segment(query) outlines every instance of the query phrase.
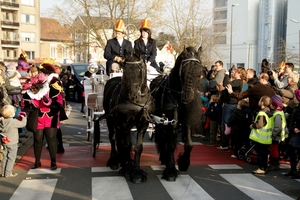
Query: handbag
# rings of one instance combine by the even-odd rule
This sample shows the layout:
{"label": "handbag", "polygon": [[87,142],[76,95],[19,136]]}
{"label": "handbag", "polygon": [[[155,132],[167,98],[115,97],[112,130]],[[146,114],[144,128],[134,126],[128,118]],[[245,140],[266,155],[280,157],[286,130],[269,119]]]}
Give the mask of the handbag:
{"label": "handbag", "polygon": [[228,127],[226,123],[225,125],[225,129],[224,133],[225,135],[229,135],[231,132],[231,127]]}
{"label": "handbag", "polygon": [[21,89],[19,87],[15,87],[15,88],[11,90],[7,90],[7,94],[9,95],[13,95],[20,94],[21,93]]}
{"label": "handbag", "polygon": [[31,132],[36,132],[37,130],[38,121],[39,113],[39,109],[33,109],[31,108],[27,114],[27,120],[26,129]]}

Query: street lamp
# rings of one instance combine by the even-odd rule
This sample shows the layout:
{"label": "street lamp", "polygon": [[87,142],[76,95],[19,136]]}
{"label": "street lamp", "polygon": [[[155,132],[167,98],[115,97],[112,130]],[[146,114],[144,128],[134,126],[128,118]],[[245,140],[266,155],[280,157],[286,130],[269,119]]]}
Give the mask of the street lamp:
{"label": "street lamp", "polygon": [[230,31],[230,64],[229,69],[233,66],[231,66],[232,64],[232,36],[233,22],[233,9],[234,7],[240,5],[238,4],[232,4],[231,7],[231,22],[230,26],[231,24]]}
{"label": "street lamp", "polygon": [[[299,68],[300,66],[300,29],[299,31]],[[293,19],[289,20],[295,23],[299,23],[299,21],[295,19]]]}

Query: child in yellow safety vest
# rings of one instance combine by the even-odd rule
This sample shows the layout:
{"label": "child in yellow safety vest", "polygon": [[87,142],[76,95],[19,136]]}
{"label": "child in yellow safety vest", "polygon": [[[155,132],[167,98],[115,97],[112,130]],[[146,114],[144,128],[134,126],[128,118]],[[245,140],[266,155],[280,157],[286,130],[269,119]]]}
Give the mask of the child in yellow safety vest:
{"label": "child in yellow safety vest", "polygon": [[271,100],[272,99],[268,96],[262,96],[258,104],[259,105],[261,109],[257,114],[254,123],[250,125],[251,132],[249,138],[254,141],[256,142],[255,146],[257,154],[257,163],[259,168],[258,169],[253,171],[254,174],[266,174],[267,170],[268,158],[268,150],[269,146],[272,142],[272,124],[273,124],[271,120],[272,114],[270,110]]}
{"label": "child in yellow safety vest", "polygon": [[269,165],[267,169],[269,171],[279,170],[279,164],[280,166],[279,159],[279,143],[284,141],[287,136],[286,125],[286,120],[285,115],[283,111],[283,101],[282,97],[276,94],[272,96],[272,103],[273,113],[272,120],[273,124],[272,135],[272,143],[270,146],[270,160]]}

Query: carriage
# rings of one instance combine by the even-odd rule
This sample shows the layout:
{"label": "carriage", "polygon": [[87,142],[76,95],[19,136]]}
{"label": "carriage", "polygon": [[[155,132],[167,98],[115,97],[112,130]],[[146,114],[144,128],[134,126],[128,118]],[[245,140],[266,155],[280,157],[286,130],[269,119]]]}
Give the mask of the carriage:
{"label": "carriage", "polygon": [[[180,122],[184,144],[184,152],[178,156],[178,165],[179,171],[187,171],[190,164],[190,157],[193,146],[191,137],[192,131],[198,123],[202,115],[202,103],[197,92],[196,86],[200,78],[203,67],[199,58],[201,47],[197,51],[192,47],[187,47],[177,58],[174,66],[169,75],[160,75],[154,78],[151,82],[147,84],[147,66],[138,50],[133,50],[129,52],[125,52],[125,61],[122,67],[123,71],[122,77],[115,77],[105,80],[103,74],[98,77],[93,77],[90,82],[92,93],[87,92],[86,102],[89,109],[88,122],[92,136],[93,146],[93,156],[95,156],[96,149],[100,141],[100,130],[99,123],[102,119],[106,119],[111,147],[110,157],[106,165],[116,171],[120,166],[119,174],[129,174],[132,182],[137,183],[143,182],[147,180],[147,174],[140,167],[140,159],[143,149],[143,139],[150,123],[155,123],[155,141],[159,154],[159,159],[165,167],[162,178],[168,181],[175,181],[179,173],[175,166],[176,161],[174,155],[177,143],[177,129]],[[132,145],[130,132],[133,127],[136,127],[136,142],[134,146],[134,154],[132,159],[131,152]],[[103,90],[99,91],[95,85],[97,85]],[[98,104],[103,100],[103,106]],[[196,108],[200,112],[195,112]]]}

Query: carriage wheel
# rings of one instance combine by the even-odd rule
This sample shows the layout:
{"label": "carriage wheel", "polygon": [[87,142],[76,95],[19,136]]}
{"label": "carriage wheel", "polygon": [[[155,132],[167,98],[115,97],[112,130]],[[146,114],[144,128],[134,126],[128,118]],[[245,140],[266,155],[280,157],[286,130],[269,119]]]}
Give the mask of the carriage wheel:
{"label": "carriage wheel", "polygon": [[91,140],[90,139],[91,132],[89,131],[87,131],[87,141]]}
{"label": "carriage wheel", "polygon": [[[87,119],[87,129],[90,129],[92,125],[92,123],[91,118],[92,120],[91,113],[91,109],[88,108],[88,111],[87,116],[88,114]],[[90,141],[91,137],[91,131],[87,131],[87,141]]]}
{"label": "carriage wheel", "polygon": [[247,162],[250,163],[251,163],[252,159],[251,157],[247,156],[246,159]]}
{"label": "carriage wheel", "polygon": [[[92,156],[95,157],[97,149],[98,149],[100,141],[100,120],[95,120],[94,123],[94,132],[92,136],[93,136],[92,139]],[[95,117],[96,119],[96,116]]]}

